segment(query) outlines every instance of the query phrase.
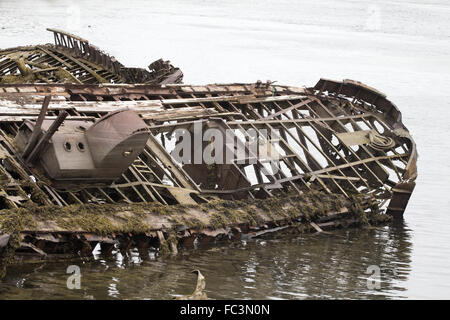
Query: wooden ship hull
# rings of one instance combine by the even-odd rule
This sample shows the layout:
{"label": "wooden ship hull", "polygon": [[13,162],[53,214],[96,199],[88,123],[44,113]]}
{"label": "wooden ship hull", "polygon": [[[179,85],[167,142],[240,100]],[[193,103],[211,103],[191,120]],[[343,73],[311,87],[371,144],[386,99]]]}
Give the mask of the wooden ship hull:
{"label": "wooden ship hull", "polygon": [[[417,153],[415,143],[404,125],[398,108],[377,90],[353,80],[336,81],[321,79],[314,87],[300,88],[271,83],[191,85],[170,82],[181,82],[179,69],[172,68],[159,78],[154,75],[135,77],[133,84],[120,83],[98,70],[105,68],[126,82],[125,70],[109,66],[104,55],[96,60],[81,53],[80,44],[88,43],[71,35],[55,31],[56,48],[68,55],[61,47],[71,47],[72,57],[95,65],[104,81],[100,81],[89,72],[76,73],[78,69],[64,69],[79,81],[68,83],[54,75],[55,69],[44,71],[30,63],[24,66],[40,75],[25,83],[14,83],[30,72],[20,66],[25,61],[43,67],[42,61],[58,61],[48,54],[37,57],[15,53],[16,60],[11,60],[11,49],[0,52],[0,249],[4,263],[14,256],[37,256],[42,258],[70,254],[89,255],[98,244],[106,255],[116,248],[126,251],[133,247],[176,253],[178,249],[221,240],[230,241],[281,230],[321,232],[326,229],[379,223],[402,216],[415,185]],[[177,129],[192,132],[195,126],[230,132],[234,141],[244,149],[246,157],[222,163],[182,163],[172,155],[178,142],[170,138]],[[278,131],[277,135],[268,135],[258,146],[272,150],[269,156],[255,159],[239,132],[249,130],[258,133]],[[111,146],[102,143],[106,128],[121,126],[134,126],[129,135],[111,138]],[[200,148],[203,153],[211,141],[202,140],[199,145],[192,141],[191,151]],[[76,149],[77,139],[83,139],[85,147]],[[123,109],[139,116],[135,120],[131,114],[120,116]],[[64,68],[60,61],[49,68]],[[124,151],[132,143],[134,151]],[[223,143],[224,153],[231,147]],[[77,130],[85,122],[87,129]]]}

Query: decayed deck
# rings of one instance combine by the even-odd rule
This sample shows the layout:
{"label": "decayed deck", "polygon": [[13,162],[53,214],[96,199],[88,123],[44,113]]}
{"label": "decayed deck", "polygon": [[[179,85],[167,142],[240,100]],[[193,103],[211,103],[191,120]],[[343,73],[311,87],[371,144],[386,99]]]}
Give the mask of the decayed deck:
{"label": "decayed deck", "polygon": [[[417,153],[414,142],[401,121],[401,112],[381,93],[360,83],[349,80],[339,82],[322,79],[313,88],[297,88],[266,83],[193,86],[181,84],[163,85],[128,85],[20,84],[0,85],[0,189],[0,224],[3,230],[0,245],[5,247],[15,239],[17,252],[31,252],[43,255],[55,253],[88,252],[98,243],[108,252],[116,242],[121,248],[159,246],[167,241],[175,252],[177,243],[189,244],[195,240],[239,237],[243,234],[257,234],[295,226],[319,231],[323,228],[386,219],[379,210],[387,207],[387,212],[397,216],[402,215],[414,186]],[[144,151],[118,180],[110,185],[92,185],[80,183],[77,188],[57,189],[42,174],[25,165],[12,142],[23,120],[36,118],[46,95],[52,96],[47,118],[55,118],[61,110],[67,111],[70,119],[95,119],[124,106],[135,110],[149,126],[152,134]],[[279,137],[268,138],[264,143],[272,145],[279,155],[279,170],[274,174],[264,168],[263,160],[250,164],[246,161],[214,166],[200,165],[179,165],[170,154],[169,136],[177,128],[191,129],[196,122],[236,131],[252,128],[257,131],[279,129]]]}
{"label": "decayed deck", "polygon": [[115,58],[105,53],[85,39],[63,31],[54,29],[46,29],[54,34],[54,44],[19,47],[0,50],[0,83],[63,83],[86,84],[113,83],[136,83],[157,84],[178,83],[182,82],[183,74],[180,69],[173,66],[167,61],[160,59],[155,61],[149,65],[149,70],[138,68],[126,67]]}

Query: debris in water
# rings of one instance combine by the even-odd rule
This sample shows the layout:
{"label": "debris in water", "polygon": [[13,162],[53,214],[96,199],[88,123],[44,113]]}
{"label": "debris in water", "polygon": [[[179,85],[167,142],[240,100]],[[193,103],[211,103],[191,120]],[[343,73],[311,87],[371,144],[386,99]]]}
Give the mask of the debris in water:
{"label": "debris in water", "polygon": [[192,272],[197,274],[197,280],[196,287],[193,293],[189,295],[185,295],[180,297],[177,297],[176,300],[206,300],[208,299],[206,294],[204,291],[206,287],[206,281],[204,277],[199,270],[195,270]]}

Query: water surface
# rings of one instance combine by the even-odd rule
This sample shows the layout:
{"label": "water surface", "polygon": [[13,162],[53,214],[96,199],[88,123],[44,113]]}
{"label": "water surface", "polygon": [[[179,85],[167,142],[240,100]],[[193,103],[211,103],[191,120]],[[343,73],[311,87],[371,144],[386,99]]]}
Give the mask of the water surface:
{"label": "water surface", "polygon": [[[312,86],[320,78],[359,80],[384,92],[402,110],[404,122],[417,142],[419,154],[419,177],[402,225],[369,230],[341,231],[334,235],[280,237],[186,252],[175,258],[156,259],[152,253],[133,253],[129,258],[118,255],[110,260],[96,255],[93,259],[14,266],[0,285],[0,298],[78,298],[163,299],[191,292],[196,281],[191,268],[199,268],[207,277],[207,294],[212,298],[284,299],[331,298],[448,298],[450,290],[450,239],[449,128],[448,121],[450,102],[447,96],[450,84],[450,4],[444,0],[376,1],[270,1],[266,0],[176,1],[26,1],[0,0],[0,47],[52,42],[51,34],[45,31],[46,27],[58,28],[78,34],[116,57],[127,66],[145,66],[163,56],[184,71],[186,83],[204,84],[209,83],[242,82],[271,79],[283,84]],[[83,277],[81,290],[69,290],[66,286],[68,264],[80,264]],[[381,269],[381,289],[368,290],[365,271],[369,265],[379,265]]]}

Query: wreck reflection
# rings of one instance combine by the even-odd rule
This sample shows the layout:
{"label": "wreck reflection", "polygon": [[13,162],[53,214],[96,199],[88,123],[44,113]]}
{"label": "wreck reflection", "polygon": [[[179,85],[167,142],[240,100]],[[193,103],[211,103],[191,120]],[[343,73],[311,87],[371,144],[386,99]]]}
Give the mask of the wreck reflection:
{"label": "wreck reflection", "polygon": [[[403,223],[389,228],[362,231],[352,230],[331,235],[319,235],[267,241],[257,241],[253,244],[247,244],[253,248],[232,254],[232,259],[226,258],[229,263],[229,269],[225,263],[222,269],[226,276],[219,278],[209,278],[208,291],[213,286],[222,289],[216,292],[210,292],[208,296],[225,299],[228,295],[221,293],[231,291],[235,285],[234,281],[227,281],[234,276],[240,278],[242,290],[238,290],[244,297],[261,299],[274,298],[299,299],[308,298],[379,298],[403,297],[402,293],[405,289],[404,284],[410,272],[410,256],[411,252],[410,231]],[[367,279],[366,270],[369,265],[378,265],[381,270],[381,290],[368,290],[367,285]],[[248,256],[243,264],[239,258],[240,254]]]}
{"label": "wreck reflection", "polygon": [[[390,226],[363,230],[354,229],[337,231],[332,234],[300,235],[281,234],[274,237],[224,245],[218,245],[181,252],[178,256],[159,259],[153,251],[135,250],[126,253],[114,252],[114,256],[106,257],[95,251],[93,257],[89,259],[18,265],[10,270],[0,286],[0,299],[23,298],[44,299],[48,298],[65,299],[170,299],[193,292],[197,278],[191,271],[199,268],[206,278],[206,293],[210,299],[312,299],[335,298],[345,299],[377,298],[405,298],[406,282],[410,273],[411,257],[411,231],[402,221]],[[68,290],[66,284],[66,267],[72,264],[79,264],[82,273],[81,290]],[[366,269],[371,265],[379,266],[381,271],[381,289],[368,289]]]}

